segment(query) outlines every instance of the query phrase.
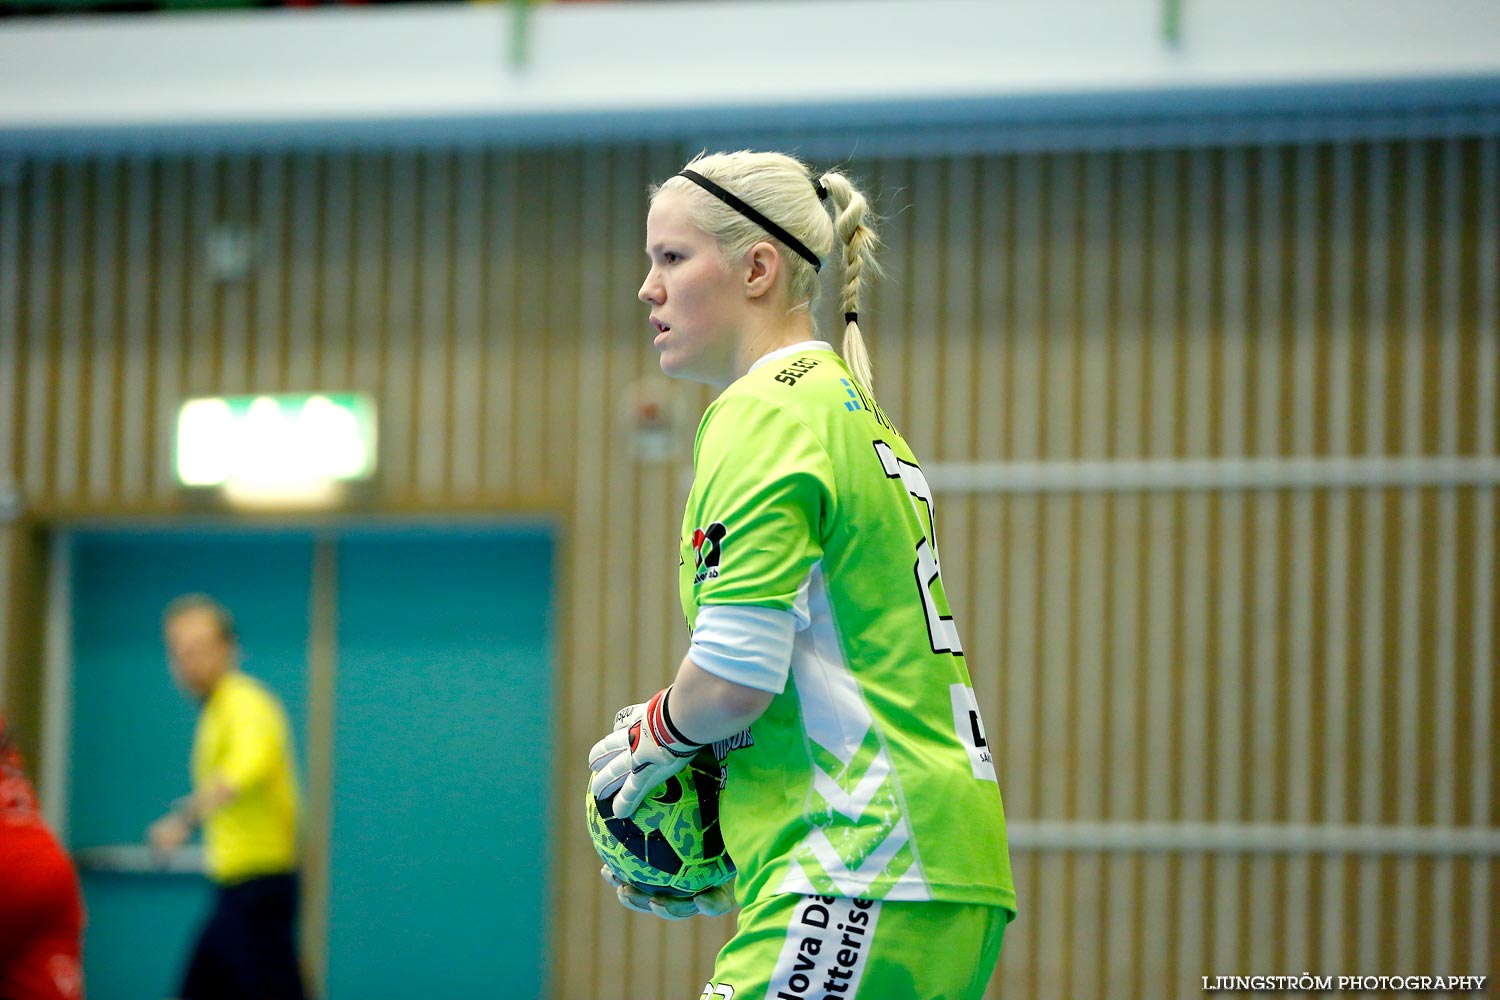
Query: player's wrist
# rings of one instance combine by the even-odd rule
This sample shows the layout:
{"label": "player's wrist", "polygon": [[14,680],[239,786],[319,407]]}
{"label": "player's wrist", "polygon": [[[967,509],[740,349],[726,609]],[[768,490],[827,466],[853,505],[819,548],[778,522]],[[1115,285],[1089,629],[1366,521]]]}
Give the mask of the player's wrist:
{"label": "player's wrist", "polygon": [[679,723],[673,718],[670,707],[673,685],[669,685],[647,703],[646,720],[657,743],[676,757],[691,757],[706,744],[694,740],[684,733]]}

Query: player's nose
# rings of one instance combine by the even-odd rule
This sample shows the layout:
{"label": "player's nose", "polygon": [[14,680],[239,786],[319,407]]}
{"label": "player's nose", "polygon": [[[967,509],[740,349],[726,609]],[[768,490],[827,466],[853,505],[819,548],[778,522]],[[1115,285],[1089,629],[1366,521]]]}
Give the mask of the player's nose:
{"label": "player's nose", "polygon": [[637,294],[639,300],[650,305],[660,305],[664,297],[664,292],[655,267],[653,267],[646,276]]}

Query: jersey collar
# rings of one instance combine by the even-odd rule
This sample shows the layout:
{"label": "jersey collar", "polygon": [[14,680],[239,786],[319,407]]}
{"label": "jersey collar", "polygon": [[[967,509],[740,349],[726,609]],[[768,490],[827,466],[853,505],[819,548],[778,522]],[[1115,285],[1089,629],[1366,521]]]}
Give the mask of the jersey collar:
{"label": "jersey collar", "polygon": [[793,354],[802,353],[811,350],[817,350],[834,351],[830,343],[819,340],[808,340],[779,349],[765,355],[751,365],[747,372],[754,370],[762,365],[776,361]]}

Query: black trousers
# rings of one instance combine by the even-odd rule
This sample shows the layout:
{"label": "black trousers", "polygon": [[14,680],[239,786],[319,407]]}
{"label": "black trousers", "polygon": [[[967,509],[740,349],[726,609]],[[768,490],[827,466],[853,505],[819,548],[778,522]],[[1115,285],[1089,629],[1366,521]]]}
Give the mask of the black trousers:
{"label": "black trousers", "polygon": [[218,888],[214,908],[204,926],[193,951],[179,993],[180,1000],[306,1000],[295,944],[298,880],[294,873],[256,877]]}

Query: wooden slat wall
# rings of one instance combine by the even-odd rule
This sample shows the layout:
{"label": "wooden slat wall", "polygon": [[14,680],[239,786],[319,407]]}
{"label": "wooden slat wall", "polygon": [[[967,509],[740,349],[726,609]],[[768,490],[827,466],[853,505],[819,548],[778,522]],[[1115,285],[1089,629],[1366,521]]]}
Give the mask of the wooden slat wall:
{"label": "wooden slat wall", "polygon": [[[564,525],[556,776],[555,989],[557,997],[696,996],[729,920],[673,925],[626,915],[601,888],[577,812],[585,752],[616,708],[665,682],[683,648],[672,558],[685,463],[641,464],[629,450],[624,388],[655,366],[638,303],[645,186],[676,168],[683,152],[668,145],[546,150],[472,149],[30,161],[0,189],[0,470],[12,469],[35,517],[173,513],[170,422],[180,399],[198,393],[323,389],[373,391],[383,406],[381,509],[411,512],[552,510]],[[1488,139],[884,160],[864,166],[887,214],[888,272],[865,312],[879,394],[925,461],[1500,454],[1500,140]],[[1013,820],[1269,822],[1500,826],[1500,632],[1496,561],[1500,500],[1494,488],[949,496],[942,502],[943,559]],[[1495,858],[1236,856],[1016,851],[1022,919],[1012,927],[992,997],[1153,997],[1196,992],[1202,974],[1496,973]],[[243,282],[215,282],[203,253],[210,229],[229,222],[256,234],[257,265]],[[4,598],[9,620],[42,601],[35,574],[18,575]],[[36,680],[30,663],[12,666],[12,687]],[[677,387],[693,416],[708,395]]]}

